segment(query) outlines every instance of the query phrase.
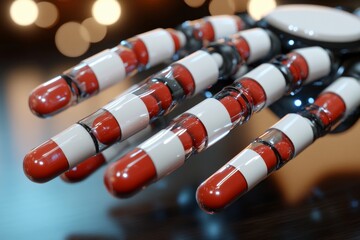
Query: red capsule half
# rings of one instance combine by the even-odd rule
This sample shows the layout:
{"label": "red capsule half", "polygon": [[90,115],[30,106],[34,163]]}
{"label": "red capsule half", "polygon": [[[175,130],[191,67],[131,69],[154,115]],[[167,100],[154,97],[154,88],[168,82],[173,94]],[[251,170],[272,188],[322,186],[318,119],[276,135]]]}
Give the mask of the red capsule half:
{"label": "red capsule half", "polygon": [[61,177],[64,181],[71,183],[79,182],[85,179],[89,176],[106,163],[106,161],[102,153],[101,153],[89,158],[75,167],[68,171],[62,174]]}
{"label": "red capsule half", "polygon": [[26,175],[29,179],[35,182],[39,183],[43,183],[48,181],[52,179],[61,174],[69,169],[68,161],[62,150],[60,148],[54,141],[48,139],[48,141],[39,146],[28,153],[25,157],[23,163],[23,168]]}
{"label": "red capsule half", "polygon": [[327,111],[322,112],[318,113],[320,114],[320,118],[324,125],[327,125],[336,123],[344,115],[346,108],[345,104],[341,97],[338,95],[334,93],[330,92],[326,92],[322,94],[316,99],[316,100],[314,104],[327,110]]}
{"label": "red capsule half", "polygon": [[106,111],[105,112],[95,119],[92,124],[93,132],[98,141],[106,145],[110,145],[114,143],[121,138],[121,130],[119,125],[116,119],[110,112]]}
{"label": "red capsule half", "polygon": [[151,159],[146,152],[138,148],[136,148],[130,152],[116,162],[112,163],[107,169],[104,176],[104,181],[108,191],[113,195],[120,198],[130,197],[143,188],[148,185],[156,179],[156,170],[154,165]]}
{"label": "red capsule half", "polygon": [[29,97],[28,104],[29,102],[29,107],[34,114],[41,117],[46,117],[55,113],[63,110],[68,107],[71,103],[72,97],[72,91],[66,80],[60,76],[59,76],[39,86],[32,91]]}
{"label": "red capsule half", "polygon": [[138,38],[133,38],[129,39],[129,41],[133,46],[132,49],[135,54],[139,64],[145,65],[147,64],[149,60],[149,56],[147,48],[143,41]]}
{"label": "red capsule half", "polygon": [[176,63],[172,65],[173,72],[173,76],[174,78],[182,87],[186,96],[193,94],[193,93],[195,89],[195,83],[193,77],[187,68],[179,64],[176,64]]}
{"label": "red capsule half", "polygon": [[217,212],[221,211],[243,194],[246,193],[248,188],[246,180],[242,174],[234,167],[230,165],[226,165],[210,177],[198,187],[196,194],[196,198],[199,205],[203,210],[211,214]]}

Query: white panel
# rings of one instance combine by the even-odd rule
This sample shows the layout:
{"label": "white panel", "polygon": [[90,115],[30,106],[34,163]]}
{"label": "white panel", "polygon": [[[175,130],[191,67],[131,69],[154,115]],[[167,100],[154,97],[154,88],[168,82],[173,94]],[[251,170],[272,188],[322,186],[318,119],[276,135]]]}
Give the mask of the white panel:
{"label": "white panel", "polygon": [[246,41],[247,42],[250,49],[250,54],[247,63],[252,63],[265,57],[270,52],[271,48],[271,41],[269,36],[267,32],[264,30],[260,28],[253,28],[255,29],[246,30],[239,32],[239,35],[243,37]]}
{"label": "white panel", "polygon": [[335,42],[351,42],[360,40],[360,18],[353,14],[333,8],[323,6],[307,5],[295,5],[279,6],[271,12],[265,19],[272,25],[281,30],[300,37],[316,41]]}
{"label": "white panel", "polygon": [[288,114],[271,127],[272,128],[277,129],[284,133],[290,140],[294,146],[295,154],[294,156],[298,154],[302,151],[314,141],[314,135],[310,120],[307,119],[297,114]]}
{"label": "white panel", "polygon": [[345,104],[346,108],[346,112],[345,115],[351,114],[360,104],[360,85],[359,81],[354,78],[350,77],[341,77],[324,90],[323,92],[331,92],[335,93],[340,96],[343,100]]}
{"label": "white panel", "polygon": [[149,60],[148,62],[149,66],[154,66],[162,62],[171,58],[175,52],[175,45],[171,36],[166,30],[158,28],[158,29],[153,30],[142,34],[137,35],[138,38],[142,40],[146,47],[149,55]]}
{"label": "white panel", "polygon": [[142,100],[136,95],[130,93],[117,98],[102,108],[109,111],[116,119],[120,127],[121,131],[121,139],[123,140],[131,136],[137,132],[147,127],[149,123],[149,115],[146,106]]}
{"label": "white panel", "polygon": [[274,102],[279,99],[285,94],[286,88],[286,81],[282,73],[274,65],[267,63],[262,64],[243,76],[244,78],[246,77],[250,78],[254,80],[260,84],[264,90],[266,94],[266,102],[265,106],[268,106]]}
{"label": "white panel", "polygon": [[212,16],[207,18],[207,20],[212,24],[215,35],[215,40],[221,38],[226,37],[237,32],[238,30],[236,22],[236,20],[234,16],[226,15],[220,15],[216,16]]}
{"label": "white panel", "polygon": [[92,156],[96,153],[95,145],[91,136],[86,130],[85,128],[78,124],[74,124],[68,128],[52,138],[50,139],[53,141],[60,147],[67,159],[69,164],[69,169],[74,167],[83,161]]}
{"label": "white panel", "polygon": [[201,121],[205,128],[207,132],[208,141],[207,142],[207,147],[209,147],[228,134],[232,126],[230,115],[224,106],[221,102],[213,98],[208,98],[198,104],[192,108],[185,112],[195,115]]}
{"label": "white panel", "polygon": [[176,62],[177,63],[183,65],[191,73],[195,83],[195,90],[194,95],[204,90],[213,84],[217,82],[219,75],[219,71],[217,63],[211,55],[203,50],[200,50]]}
{"label": "white panel", "polygon": [[325,76],[329,74],[331,70],[331,63],[329,54],[322,48],[320,47],[308,47],[310,48],[305,48],[294,50],[298,53],[304,57],[307,63],[309,70],[308,76],[305,82],[305,84],[307,84],[313,81]]}
{"label": "white panel", "polygon": [[255,186],[261,181],[267,177],[268,170],[266,164],[263,159],[259,154],[254,151],[250,149],[244,149],[244,150],[234,157],[228,164],[233,166],[234,167],[238,170],[239,170],[246,180],[248,187],[247,191],[248,190],[249,190]]}
{"label": "white panel", "polygon": [[161,130],[161,131],[140,145],[139,144],[139,148],[143,149],[150,157],[152,160],[156,169],[157,174],[157,178],[159,179],[175,170],[180,167],[184,163],[185,159],[185,153],[184,148],[180,140],[177,135],[172,132],[168,130]]}
{"label": "white panel", "polygon": [[116,53],[109,50],[105,50],[87,59],[82,61],[89,66],[96,76],[99,85],[100,91],[115,84],[125,79],[126,74],[124,65],[121,59]]}

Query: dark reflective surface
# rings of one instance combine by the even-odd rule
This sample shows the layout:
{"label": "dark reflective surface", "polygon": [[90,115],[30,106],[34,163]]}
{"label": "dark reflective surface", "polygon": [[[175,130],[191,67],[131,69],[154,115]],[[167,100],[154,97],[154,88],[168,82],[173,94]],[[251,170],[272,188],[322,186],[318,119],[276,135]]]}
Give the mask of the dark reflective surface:
{"label": "dark reflective surface", "polygon": [[[1,30],[1,51],[4,57],[0,59],[0,239],[67,239],[71,240],[102,239],[261,239],[360,239],[360,158],[358,153],[360,128],[359,122],[346,132],[321,139],[286,166],[259,185],[223,212],[215,215],[207,215],[196,206],[195,193],[197,186],[205,179],[239,152],[253,139],[279,119],[268,110],[254,116],[250,122],[236,129],[226,138],[206,151],[192,158],[179,170],[129,199],[116,199],[108,194],[103,184],[103,168],[85,181],[72,185],[57,179],[45,184],[37,184],[28,180],[22,171],[22,159],[28,151],[103,105],[133,83],[151,74],[145,73],[134,80],[129,80],[115,86],[96,97],[50,119],[40,119],[32,115],[27,105],[28,94],[34,87],[80,61],[80,59],[69,59],[60,55],[53,47],[52,39],[43,32],[42,39],[36,33],[9,25]],[[206,9],[178,9],[195,15],[177,14],[173,7],[169,8],[172,14],[143,15],[153,20],[148,28],[173,26],[189,17],[200,17]],[[116,44],[120,40],[145,30],[141,20],[133,21],[133,29],[127,26],[122,29],[124,34],[112,29],[108,39],[94,46],[86,56]],[[203,98],[196,97],[168,117],[175,117]],[[69,20],[81,6],[65,7],[70,12],[66,15]],[[3,1],[1,11],[5,11],[11,1]],[[321,2],[336,5],[337,1]],[[64,6],[72,1],[62,0]],[[134,14],[129,10],[124,16]],[[1,24],[10,22],[6,18]],[[163,18],[172,20],[164,23]],[[143,9],[149,8],[149,2]],[[354,2],[344,1],[350,5]]]}

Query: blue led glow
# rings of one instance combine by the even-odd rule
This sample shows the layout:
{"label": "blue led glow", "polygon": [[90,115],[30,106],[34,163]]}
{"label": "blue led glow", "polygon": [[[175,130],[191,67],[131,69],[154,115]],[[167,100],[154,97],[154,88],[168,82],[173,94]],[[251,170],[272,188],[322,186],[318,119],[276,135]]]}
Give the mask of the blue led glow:
{"label": "blue led glow", "polygon": [[300,107],[302,105],[302,101],[300,99],[296,99],[294,102],[294,105],[298,107]]}

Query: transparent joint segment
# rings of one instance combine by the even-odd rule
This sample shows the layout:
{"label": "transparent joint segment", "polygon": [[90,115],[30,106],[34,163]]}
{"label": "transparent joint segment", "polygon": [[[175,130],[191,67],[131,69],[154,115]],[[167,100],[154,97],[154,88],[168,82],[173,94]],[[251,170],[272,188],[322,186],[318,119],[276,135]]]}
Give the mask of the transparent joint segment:
{"label": "transparent joint segment", "polygon": [[246,28],[247,26],[245,22],[238,16],[227,16],[213,16],[191,21],[186,21],[177,28],[182,32],[183,32],[187,39],[186,43],[185,50],[189,52],[192,52],[199,49],[203,46],[205,46],[214,41],[218,39],[235,33]]}
{"label": "transparent joint segment", "polygon": [[241,61],[240,62],[239,64],[245,64],[248,59],[250,55],[250,48],[247,42],[242,36],[235,34],[231,36],[227,41],[231,42],[229,43],[227,43],[235,47],[236,51],[240,56]]}
{"label": "transparent joint segment", "polygon": [[138,62],[138,66],[137,67],[138,71],[142,71],[148,68],[149,68],[148,61],[149,63],[149,54],[146,46],[144,42],[140,39],[136,37],[134,37],[129,39],[121,41],[120,44],[122,46],[125,48],[131,49],[134,53]]}
{"label": "transparent joint segment", "polygon": [[168,128],[168,130],[173,132],[180,140],[184,148],[185,154],[185,158],[188,159],[192,155],[200,152],[206,149],[208,137],[207,136],[207,132],[204,126],[201,121],[197,117],[192,114],[184,113],[172,121],[171,125]]}
{"label": "transparent joint segment", "polygon": [[139,63],[133,50],[124,46],[120,44],[111,49],[111,51],[112,51],[119,55],[123,62],[125,69],[126,75],[128,76],[130,75],[131,76],[135,75],[138,71],[138,67]]}
{"label": "transparent joint segment", "polygon": [[334,93],[330,92],[325,92],[318,97],[313,104],[306,106],[304,110],[300,112],[300,115],[309,119],[312,124],[313,129],[315,138],[321,137],[335,129],[341,122],[341,121],[344,116],[346,111],[346,107],[344,102],[342,98],[338,95]]}
{"label": "transparent joint segment", "polygon": [[238,50],[232,43],[229,39],[223,39],[213,43],[209,44],[209,46],[205,48],[210,54],[217,53],[221,55],[223,61],[221,66],[219,69],[219,79],[226,79],[237,72],[244,62]]}
{"label": "transparent joint segment", "polygon": [[245,77],[239,79],[235,81],[232,85],[240,94],[244,101],[247,105],[248,112],[247,114],[249,119],[253,113],[256,112],[260,111],[265,106],[266,100],[266,94],[264,90],[260,85],[258,82],[253,79]]}
{"label": "transparent joint segment", "polygon": [[182,89],[179,85],[174,79],[162,77],[158,75],[155,75],[147,80],[145,84],[141,85],[138,89],[134,90],[132,93],[138,96],[145,104],[149,112],[149,115],[151,119],[155,120],[156,118],[165,114],[172,110],[183,97],[184,97]]}
{"label": "transparent joint segment", "polygon": [[148,109],[149,115],[151,121],[155,120],[156,118],[165,114],[172,110],[178,103],[182,101],[187,97],[192,95],[195,90],[195,84],[191,74],[185,67],[179,64],[174,64],[147,79],[140,87],[132,92],[134,94],[138,96],[144,103]]}
{"label": "transparent joint segment", "polygon": [[332,128],[331,120],[329,118],[326,109],[323,108],[315,105],[308,105],[310,106],[306,106],[304,110],[299,113],[302,116],[310,120],[311,124],[314,134],[315,139],[319,138],[323,136],[331,130]]}
{"label": "transparent joint segment", "polygon": [[274,171],[280,168],[293,158],[295,154],[295,150],[292,142],[284,133],[277,129],[268,129],[264,134],[257,138],[254,142],[250,144],[247,148],[251,149],[259,153],[262,157],[266,164],[268,168],[269,175],[273,171]]}
{"label": "transparent joint segment", "polygon": [[81,125],[88,131],[92,138],[97,152],[101,152],[118,141],[123,140],[143,129],[160,116],[166,114],[170,111],[182,100],[193,93],[195,88],[195,84],[190,73],[186,68],[179,64],[174,64],[160,72],[147,79],[138,88],[120,96],[99,110],[78,122]]}
{"label": "transparent joint segment", "polygon": [[96,76],[92,69],[85,63],[83,62],[64,72],[65,73],[61,76],[68,81],[67,82],[72,91],[73,95],[76,96],[76,104],[87,98],[91,97],[99,92],[99,84]]}
{"label": "transparent joint segment", "polygon": [[308,76],[309,72],[308,64],[304,58],[299,54],[295,52],[288,53],[290,54],[276,56],[271,62],[275,66],[281,71],[285,78],[286,82],[286,94],[295,93],[299,91],[301,87],[304,83]]}
{"label": "transparent joint segment", "polygon": [[185,36],[181,33],[173,29],[154,29],[154,30],[144,33],[138,35],[129,39],[123,41],[119,44],[126,48],[131,49],[134,53],[138,62],[137,69],[140,71],[145,70],[166,60],[174,58],[178,51],[182,48],[185,43]]}
{"label": "transparent joint segment", "polygon": [[194,24],[193,22],[195,21],[186,21],[177,28],[180,31],[185,35],[186,40],[186,44],[183,49],[182,48],[179,52],[179,55],[182,57],[203,47],[203,41],[200,39],[194,38]]}
{"label": "transparent joint segment", "polygon": [[121,130],[119,125],[116,119],[111,113],[104,109],[99,109],[99,110],[79,121],[78,124],[85,128],[94,141],[94,145],[97,153],[101,152],[109,147],[121,139]]}
{"label": "transparent joint segment", "polygon": [[330,118],[331,112],[326,109],[326,108],[312,104],[305,107],[305,109],[299,113],[302,116],[310,120],[314,133],[315,139],[319,138],[325,135],[335,129],[340,123],[339,119],[334,119]]}
{"label": "transparent joint segment", "polygon": [[221,91],[214,96],[214,98],[221,102],[227,110],[229,114],[232,124],[232,128],[236,126],[244,123],[248,121],[252,115],[254,106],[253,104],[253,100],[247,89],[243,87],[239,82],[234,86],[230,86],[226,87]]}

